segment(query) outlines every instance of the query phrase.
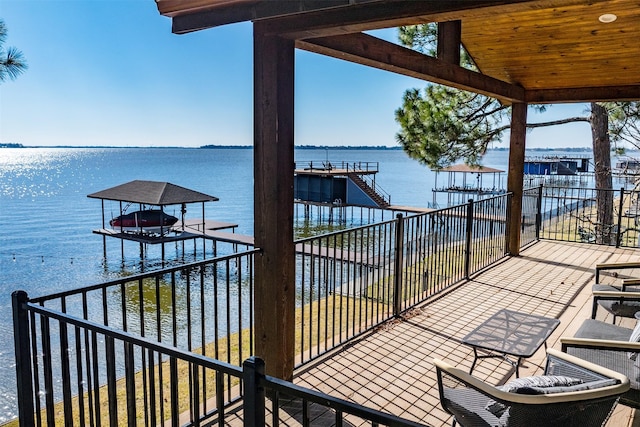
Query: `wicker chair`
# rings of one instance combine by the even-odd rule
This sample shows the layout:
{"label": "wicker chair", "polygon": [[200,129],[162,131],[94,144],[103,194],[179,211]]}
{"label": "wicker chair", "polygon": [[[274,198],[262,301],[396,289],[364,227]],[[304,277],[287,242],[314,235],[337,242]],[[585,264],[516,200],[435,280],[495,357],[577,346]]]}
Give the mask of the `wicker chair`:
{"label": "wicker chair", "polygon": [[578,330],[573,338],[565,337],[560,337],[562,351],[593,363],[610,369],[629,377],[630,389],[620,397],[620,403],[633,408],[640,409],[640,357],[636,357],[635,362],[629,355],[633,353],[640,353],[640,342],[630,342],[633,329],[620,326],[593,319],[586,319]]}
{"label": "wicker chair", "polygon": [[580,427],[601,426],[606,422],[620,396],[629,389],[629,379],[623,375],[552,349],[547,349],[546,378],[558,378],[553,376],[562,376],[582,380],[581,384],[572,386],[554,387],[541,390],[536,386],[516,392],[504,391],[504,387],[497,387],[486,383],[471,375],[440,360],[433,360],[436,366],[441,404],[446,411],[454,416],[453,425],[459,424],[465,427],[485,426],[573,426]]}

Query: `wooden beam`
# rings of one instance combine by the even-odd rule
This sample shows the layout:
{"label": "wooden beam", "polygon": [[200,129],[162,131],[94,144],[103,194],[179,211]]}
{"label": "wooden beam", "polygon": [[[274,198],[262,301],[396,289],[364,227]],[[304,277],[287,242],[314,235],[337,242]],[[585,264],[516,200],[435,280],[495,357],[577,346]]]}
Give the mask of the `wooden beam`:
{"label": "wooden beam", "polygon": [[635,101],[640,100],[640,83],[639,85],[619,86],[606,86],[583,88],[550,89],[544,90],[527,90],[525,94],[526,101],[532,104],[589,102],[620,101]]}
{"label": "wooden beam", "polygon": [[460,65],[461,33],[461,21],[459,20],[438,23],[437,42],[437,58],[449,64],[456,65]]}
{"label": "wooden beam", "polygon": [[460,89],[473,91],[508,102],[520,102],[524,100],[525,93],[523,88],[468,70],[456,65],[448,64],[440,60],[366,34],[358,34],[346,35],[296,41],[296,47],[309,51],[397,73],[432,82],[446,85]]}
{"label": "wooden beam", "polygon": [[294,132],[294,41],[272,36],[265,36],[257,22],[254,26],[254,223],[255,245],[262,250],[255,258],[255,345],[256,355],[265,361],[267,374],[290,381],[293,374],[295,345],[295,247],[293,241]]}
{"label": "wooden beam", "polygon": [[[178,34],[190,32],[232,23],[257,20],[290,14],[302,13],[316,10],[350,5],[350,0],[317,0],[283,1],[241,2],[230,2],[225,5],[213,8],[207,7],[204,3],[190,6],[183,4],[184,0],[179,0],[162,6],[160,12],[164,15],[173,17],[172,31]],[[359,0],[359,2],[365,2],[373,0]]]}
{"label": "wooden beam", "polygon": [[172,8],[159,6],[160,13],[173,17],[173,33],[185,33],[241,21],[265,19],[271,23],[264,28],[265,34],[278,34],[295,39],[351,33],[369,30],[432,22],[441,14],[493,6],[499,6],[527,2],[537,3],[542,0],[436,0],[426,1],[404,0],[362,0],[356,1],[332,0],[320,1],[262,1],[220,6],[202,5],[198,8],[176,5]]}
{"label": "wooden beam", "polygon": [[507,251],[513,256],[519,255],[520,247],[520,236],[522,209],[522,205],[524,174],[525,146],[526,136],[527,104],[523,103],[513,103],[512,109],[508,173],[507,182],[507,191],[512,194],[509,208],[509,215]]}

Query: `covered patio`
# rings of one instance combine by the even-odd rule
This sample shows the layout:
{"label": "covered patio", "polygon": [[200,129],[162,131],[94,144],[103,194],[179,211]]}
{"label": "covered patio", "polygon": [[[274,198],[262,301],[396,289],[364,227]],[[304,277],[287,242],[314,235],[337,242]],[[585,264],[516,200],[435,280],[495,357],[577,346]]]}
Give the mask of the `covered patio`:
{"label": "covered patio", "polygon": [[[489,96],[512,106],[507,192],[511,192],[508,252],[515,256],[519,254],[527,112],[529,104],[568,103],[640,99],[640,80],[635,70],[640,69],[640,25],[640,10],[634,0],[516,0],[437,1],[361,0],[293,1],[205,0],[156,0],[158,12],[172,19],[172,32],[181,34],[244,21],[252,21],[254,36],[254,220],[255,246],[261,250],[255,270],[256,355],[265,360],[268,375],[291,380],[295,363],[294,338],[295,308],[295,272],[293,232],[294,127],[295,49],[300,49]],[[365,31],[427,23],[438,23],[437,56],[430,56],[375,37]],[[469,70],[460,66],[460,51],[463,45],[480,71]]]}

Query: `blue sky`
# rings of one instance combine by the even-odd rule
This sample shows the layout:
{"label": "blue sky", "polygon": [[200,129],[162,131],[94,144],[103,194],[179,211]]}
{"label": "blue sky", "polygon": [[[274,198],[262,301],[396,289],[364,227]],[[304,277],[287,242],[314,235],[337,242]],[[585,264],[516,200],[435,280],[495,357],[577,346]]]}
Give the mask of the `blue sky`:
{"label": "blue sky", "polygon": [[[8,81],[0,85],[0,142],[13,142],[32,145],[196,146],[209,144],[252,145],[252,28],[250,23],[235,24],[184,35],[172,35],[170,19],[160,16],[153,0],[0,0],[0,16],[8,27],[7,47],[12,45],[22,51],[30,68],[15,81]],[[296,103],[295,120],[297,145],[371,145],[394,146],[398,126],[394,120],[394,110],[400,106],[403,92],[408,88],[425,86],[421,81],[297,50],[296,57]],[[590,130],[586,123],[534,130],[528,137],[527,147],[565,147],[590,146]],[[530,122],[583,114],[585,105],[552,107],[546,115],[530,114]],[[386,30],[384,37],[394,37],[393,30]]]}

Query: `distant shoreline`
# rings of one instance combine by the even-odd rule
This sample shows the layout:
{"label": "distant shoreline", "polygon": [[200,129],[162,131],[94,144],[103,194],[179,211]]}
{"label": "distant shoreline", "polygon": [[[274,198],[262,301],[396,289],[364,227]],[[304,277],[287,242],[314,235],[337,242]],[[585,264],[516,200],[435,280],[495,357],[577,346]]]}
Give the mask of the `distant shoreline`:
{"label": "distant shoreline", "polygon": [[[197,147],[175,146],[92,146],[71,146],[67,145],[45,146],[36,145],[30,146],[17,143],[0,143],[0,148],[53,148],[76,149],[133,149],[253,149],[253,145],[206,145]],[[296,145],[294,148],[298,150],[402,150],[401,146],[329,146],[309,145]],[[553,152],[557,151],[570,152],[592,152],[592,147],[559,147],[557,148],[527,148],[527,151],[546,152]],[[497,147],[495,148],[489,148],[488,151],[508,151],[508,147]]]}

